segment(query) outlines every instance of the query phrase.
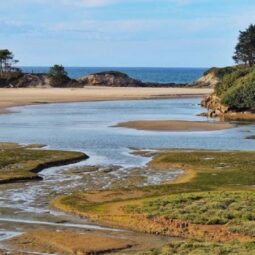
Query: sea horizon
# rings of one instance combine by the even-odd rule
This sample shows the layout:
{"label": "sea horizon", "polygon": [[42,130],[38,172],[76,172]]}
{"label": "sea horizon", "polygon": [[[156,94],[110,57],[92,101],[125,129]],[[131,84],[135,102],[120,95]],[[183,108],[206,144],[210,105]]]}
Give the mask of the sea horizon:
{"label": "sea horizon", "polygon": [[[69,76],[74,79],[94,73],[106,71],[119,71],[127,74],[132,78],[140,80],[144,82],[172,83],[190,83],[198,79],[208,68],[204,67],[86,67],[64,66]],[[32,72],[37,73],[45,73],[49,71],[50,66],[19,66],[23,72],[30,73]]]}

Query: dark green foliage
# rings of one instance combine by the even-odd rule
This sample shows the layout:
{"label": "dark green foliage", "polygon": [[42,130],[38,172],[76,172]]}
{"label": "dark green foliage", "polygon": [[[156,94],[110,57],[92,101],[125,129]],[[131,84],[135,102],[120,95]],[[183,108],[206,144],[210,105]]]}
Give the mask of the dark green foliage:
{"label": "dark green foliage", "polygon": [[229,75],[224,76],[221,83],[221,86],[218,86],[218,88],[221,87],[222,91],[220,94],[222,101],[222,103],[228,105],[231,109],[236,110],[249,110],[253,111],[255,108],[255,68],[250,69],[240,69],[233,73]]}
{"label": "dark green foliage", "polygon": [[207,73],[211,72],[215,74],[221,81],[215,86],[215,92],[218,97],[220,97],[222,103],[228,106],[230,110],[241,111],[247,111],[245,110],[254,111],[255,109],[255,67],[252,66],[255,64],[255,25],[250,25],[248,29],[244,31],[240,31],[239,41],[236,47],[235,55],[233,57],[237,64],[238,63],[245,64],[240,66],[221,68],[213,68],[207,71]]}
{"label": "dark green foliage", "polygon": [[[229,106],[230,110],[241,111],[249,110],[250,111],[255,111],[255,67],[236,66],[232,67],[220,68],[216,70],[217,75],[220,79],[219,83],[215,87],[215,92],[218,97],[220,97],[222,103]],[[211,70],[211,72],[215,71],[215,70]]]}
{"label": "dark green foliage", "polygon": [[239,39],[235,49],[235,53],[233,57],[236,63],[243,63],[246,65],[253,66],[255,63],[255,25],[250,25],[249,28],[244,31],[240,31]]}
{"label": "dark green foliage", "polygon": [[50,79],[50,85],[54,87],[63,87],[64,85],[68,85],[68,83],[70,80],[70,79],[67,75],[67,73],[62,65],[53,65],[49,70],[48,75]]}
{"label": "dark green foliage", "polygon": [[0,52],[0,86],[4,86],[10,83],[21,76],[21,71],[20,69],[13,66],[14,65],[19,62],[16,59],[15,61],[13,53],[7,49],[1,49]]}
{"label": "dark green foliage", "polygon": [[218,96],[220,96],[226,92],[229,88],[233,86],[238,79],[248,74],[250,70],[249,68],[246,68],[242,66],[235,66],[237,67],[227,68],[229,67],[220,69],[222,74],[224,73],[225,74],[221,76],[221,80],[215,87],[215,91]]}
{"label": "dark green foliage", "polygon": [[67,73],[62,65],[55,65],[53,66],[49,69],[48,76],[49,74],[49,76],[57,79],[61,79],[63,76],[67,76]]}

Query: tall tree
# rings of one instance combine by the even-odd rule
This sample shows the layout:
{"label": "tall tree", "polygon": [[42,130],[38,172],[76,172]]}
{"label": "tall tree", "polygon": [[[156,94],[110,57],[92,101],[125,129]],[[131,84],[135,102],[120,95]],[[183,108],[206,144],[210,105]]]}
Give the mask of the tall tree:
{"label": "tall tree", "polygon": [[19,61],[14,59],[14,56],[12,52],[7,49],[1,49],[0,52],[0,76],[3,77],[4,75],[9,73],[13,71],[14,71],[18,70],[12,66],[19,62]]}
{"label": "tall tree", "polygon": [[233,58],[237,64],[243,64],[247,65],[252,66],[255,64],[255,25],[251,25],[244,31],[240,31],[238,42],[238,43],[235,48],[235,52]]}

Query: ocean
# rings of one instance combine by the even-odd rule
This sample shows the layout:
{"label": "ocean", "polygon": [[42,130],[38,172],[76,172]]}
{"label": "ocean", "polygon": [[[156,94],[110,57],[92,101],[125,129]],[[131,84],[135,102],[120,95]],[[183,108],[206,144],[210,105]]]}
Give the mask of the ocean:
{"label": "ocean", "polygon": [[[69,77],[74,78],[74,79],[83,76],[93,73],[97,72],[108,71],[119,71],[127,74],[131,77],[140,80],[144,82],[172,83],[189,83],[199,78],[208,68],[151,68],[119,67],[66,67],[66,71],[68,72]],[[49,67],[40,67],[29,66],[20,68],[25,72],[44,73],[48,72]]]}

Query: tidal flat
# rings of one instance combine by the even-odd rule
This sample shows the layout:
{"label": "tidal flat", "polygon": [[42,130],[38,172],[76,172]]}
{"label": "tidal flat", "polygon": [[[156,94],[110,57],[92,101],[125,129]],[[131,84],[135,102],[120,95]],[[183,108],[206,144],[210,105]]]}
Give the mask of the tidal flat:
{"label": "tidal flat", "polygon": [[[85,217],[88,217],[107,226],[116,226],[157,235],[174,236],[188,240],[190,252],[200,251],[202,255],[210,246],[213,250],[228,250],[230,255],[236,252],[243,254],[252,254],[255,250],[255,235],[254,231],[255,225],[255,216],[254,212],[255,200],[254,190],[255,152],[247,152],[185,151],[169,151],[159,153],[148,165],[154,169],[163,169],[167,171],[178,168],[183,170],[185,173],[171,183],[147,186],[138,188],[88,192],[78,192],[56,198],[52,204],[59,209]],[[168,251],[172,250],[175,255],[174,250],[185,253],[185,243],[174,243],[168,245]],[[164,254],[162,250],[157,252]],[[235,245],[231,246],[234,241]]]}

